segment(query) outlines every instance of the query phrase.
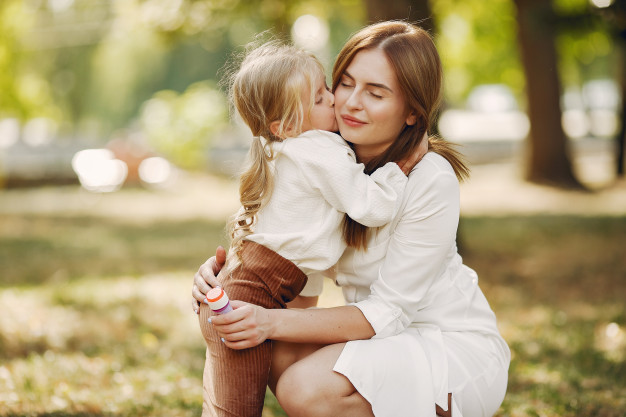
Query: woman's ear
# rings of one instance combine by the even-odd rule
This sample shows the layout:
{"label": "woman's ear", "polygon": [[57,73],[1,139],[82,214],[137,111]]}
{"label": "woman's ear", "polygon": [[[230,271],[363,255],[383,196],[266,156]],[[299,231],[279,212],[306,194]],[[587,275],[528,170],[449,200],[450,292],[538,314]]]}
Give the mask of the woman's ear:
{"label": "woman's ear", "polygon": [[407,117],[405,123],[406,121],[406,125],[411,126],[416,124],[417,120],[417,116],[415,112],[416,111],[411,111]]}

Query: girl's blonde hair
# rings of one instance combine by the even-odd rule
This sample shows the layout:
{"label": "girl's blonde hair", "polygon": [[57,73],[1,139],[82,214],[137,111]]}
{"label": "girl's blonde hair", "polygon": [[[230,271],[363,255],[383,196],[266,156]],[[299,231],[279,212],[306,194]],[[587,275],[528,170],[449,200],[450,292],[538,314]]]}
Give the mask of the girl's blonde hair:
{"label": "girl's blonde hair", "polygon": [[[300,134],[304,118],[313,106],[315,93],[312,88],[316,79],[324,74],[323,65],[310,53],[279,41],[271,41],[248,51],[238,69],[229,77],[229,98],[236,111],[252,132],[253,138],[245,167],[240,177],[239,191],[242,208],[231,220],[228,227],[231,240],[228,266],[231,271],[241,262],[240,254],[244,237],[252,233],[258,212],[271,196],[273,185],[272,161],[275,156],[271,145],[286,138]],[[310,97],[302,96],[308,86]],[[273,130],[270,126],[274,121],[279,123]]]}
{"label": "girl's blonde hair", "polygon": [[[398,161],[413,153],[419,145],[425,133],[430,131],[441,102],[442,90],[442,65],[434,43],[428,32],[412,24],[401,21],[387,21],[368,26],[358,32],[349,39],[340,52],[333,67],[332,92],[336,89],[345,71],[357,53],[363,50],[380,49],[386,56],[397,77],[408,107],[417,114],[417,122],[413,125],[407,125],[386,151],[366,163],[366,172],[370,173],[390,161]],[[469,176],[469,170],[463,161],[461,156],[450,143],[436,137],[429,137],[429,149],[441,155],[450,162],[458,178],[462,180]],[[349,246],[361,249],[367,248],[368,228],[356,222],[346,215],[343,225],[344,239]]]}

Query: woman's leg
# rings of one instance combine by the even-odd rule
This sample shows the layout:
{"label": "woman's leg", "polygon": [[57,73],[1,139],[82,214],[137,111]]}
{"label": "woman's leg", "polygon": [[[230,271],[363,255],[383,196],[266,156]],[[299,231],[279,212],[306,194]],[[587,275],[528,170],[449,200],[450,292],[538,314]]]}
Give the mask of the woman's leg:
{"label": "woman's leg", "polygon": [[272,358],[268,385],[273,393],[276,394],[276,386],[279,379],[287,368],[318,350],[325,345],[314,344],[296,343],[277,341],[272,341]]}
{"label": "woman's leg", "polygon": [[334,371],[333,368],[345,345],[344,343],[325,346],[319,349],[291,365],[283,372],[278,381],[275,392],[279,403],[290,417],[309,417],[326,416],[331,417],[339,415],[348,417],[353,416],[373,416],[371,405],[358,392],[346,377]]}

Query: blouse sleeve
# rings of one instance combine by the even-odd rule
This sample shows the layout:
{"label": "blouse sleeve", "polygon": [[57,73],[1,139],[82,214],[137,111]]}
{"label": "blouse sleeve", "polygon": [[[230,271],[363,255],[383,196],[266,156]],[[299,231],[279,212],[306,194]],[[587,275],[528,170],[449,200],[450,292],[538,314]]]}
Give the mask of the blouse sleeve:
{"label": "blouse sleeve", "polygon": [[302,174],[311,187],[318,190],[326,201],[339,212],[346,213],[354,220],[368,227],[377,227],[389,223],[396,213],[405,187],[408,180],[397,164],[391,162],[376,170],[371,176],[364,173],[364,165],[356,162],[355,156],[351,148],[326,137],[319,137],[314,141],[309,140],[298,142]]}
{"label": "blouse sleeve", "polygon": [[354,304],[361,310],[376,332],[375,338],[382,338],[400,333],[412,322],[416,314],[426,305],[429,289],[446,268],[446,260],[455,244],[459,215],[459,186],[458,181],[452,170],[423,170],[415,169],[414,174],[418,177],[407,186],[406,204],[401,210],[399,222],[392,233],[385,258],[377,278],[371,286],[371,293],[366,299]]}

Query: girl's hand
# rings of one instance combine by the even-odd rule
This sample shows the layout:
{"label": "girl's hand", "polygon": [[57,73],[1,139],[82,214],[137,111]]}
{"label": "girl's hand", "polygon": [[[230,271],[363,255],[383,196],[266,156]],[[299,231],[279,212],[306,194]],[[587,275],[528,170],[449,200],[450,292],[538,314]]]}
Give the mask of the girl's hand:
{"label": "girl's hand", "polygon": [[226,346],[233,349],[238,350],[254,347],[262,343],[270,337],[272,325],[267,309],[256,305],[237,300],[230,301],[234,311],[224,314],[211,316],[211,322],[214,327],[222,338]]}
{"label": "girl's hand", "polygon": [[210,258],[203,264],[199,268],[194,277],[194,283],[192,289],[192,308],[197,315],[199,312],[199,305],[204,299],[207,293],[212,287],[219,286],[220,282],[217,280],[217,276],[225,264],[226,258],[226,252],[223,247],[219,246],[216,250],[216,255]]}
{"label": "girl's hand", "polygon": [[427,133],[425,133],[418,147],[414,153],[399,161],[397,163],[401,170],[408,176],[411,171],[424,156],[428,151],[428,137]]}

